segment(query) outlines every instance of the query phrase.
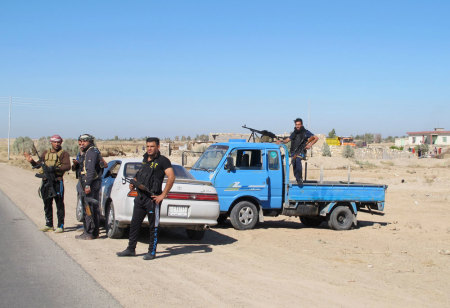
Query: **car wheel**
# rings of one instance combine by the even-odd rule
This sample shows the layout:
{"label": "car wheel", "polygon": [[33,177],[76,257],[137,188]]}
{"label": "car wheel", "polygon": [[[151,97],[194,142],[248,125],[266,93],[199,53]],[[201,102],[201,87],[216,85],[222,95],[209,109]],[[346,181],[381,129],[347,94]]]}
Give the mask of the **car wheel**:
{"label": "car wheel", "polygon": [[84,221],[84,207],[81,200],[80,196],[77,196],[76,216],[77,221],[80,222]]}
{"label": "car wheel", "polygon": [[353,223],[354,217],[354,215],[350,209],[346,206],[336,206],[338,207],[334,208],[330,215],[329,214],[328,223],[330,228],[336,230],[349,230],[351,227]]}
{"label": "car wheel", "polygon": [[186,232],[189,239],[194,240],[200,240],[204,237],[205,231],[206,230],[198,230],[186,229]]}
{"label": "car wheel", "polygon": [[115,215],[114,206],[112,202],[107,206],[107,208],[105,218],[105,227],[108,238],[120,238],[123,236],[124,232],[124,228],[119,228],[118,223],[115,219]]}
{"label": "car wheel", "polygon": [[235,205],[230,214],[230,219],[231,223],[235,229],[240,230],[246,230],[254,228],[254,227],[258,221],[258,211],[256,207],[253,203],[246,201],[242,201]]}
{"label": "car wheel", "polygon": [[304,216],[300,216],[300,221],[307,227],[316,227],[320,225],[322,223],[323,219],[318,217]]}

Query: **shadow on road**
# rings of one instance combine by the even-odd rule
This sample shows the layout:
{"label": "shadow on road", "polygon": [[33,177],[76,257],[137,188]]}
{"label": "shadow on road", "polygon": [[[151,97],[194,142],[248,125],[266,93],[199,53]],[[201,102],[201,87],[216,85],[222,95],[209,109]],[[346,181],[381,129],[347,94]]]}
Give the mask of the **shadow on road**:
{"label": "shadow on road", "polygon": [[[298,219],[298,222],[285,220],[281,219],[273,222],[273,220],[260,223],[257,224],[254,229],[302,229],[307,228],[326,229],[330,229],[326,221],[324,221],[318,226],[313,227],[307,226],[302,223]],[[355,229],[368,227],[372,227],[373,225],[378,224],[382,226],[387,226],[388,224],[387,222],[375,221],[358,220],[358,224]],[[226,220],[225,222],[214,227],[214,229],[226,229],[233,228],[230,221]]]}

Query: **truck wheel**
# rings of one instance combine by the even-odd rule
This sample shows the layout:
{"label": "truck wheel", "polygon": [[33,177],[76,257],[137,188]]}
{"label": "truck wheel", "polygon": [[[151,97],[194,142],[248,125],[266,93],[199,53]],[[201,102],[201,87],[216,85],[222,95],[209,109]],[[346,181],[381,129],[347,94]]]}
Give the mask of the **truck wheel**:
{"label": "truck wheel", "polygon": [[318,217],[304,216],[300,216],[300,221],[307,227],[316,227],[320,225],[322,223],[323,219]]}
{"label": "truck wheel", "polygon": [[258,221],[258,212],[256,207],[253,203],[246,201],[241,201],[233,208],[230,214],[230,219],[231,223],[235,229],[240,230],[245,230],[254,228],[254,227]]}
{"label": "truck wheel", "polygon": [[332,212],[329,217],[328,220],[328,224],[331,229],[338,230],[349,230],[351,227],[353,223],[354,215],[350,209],[346,206],[337,206]]}
{"label": "truck wheel", "polygon": [[84,207],[81,201],[81,200],[80,196],[77,196],[76,216],[77,221],[80,222],[84,221]]}
{"label": "truck wheel", "polygon": [[198,230],[186,229],[186,232],[189,239],[194,240],[200,240],[204,237],[205,231],[206,230]]}
{"label": "truck wheel", "polygon": [[119,228],[118,223],[115,219],[115,213],[113,204],[111,201],[107,207],[105,218],[105,227],[108,238],[120,238],[123,236],[124,232],[124,228]]}

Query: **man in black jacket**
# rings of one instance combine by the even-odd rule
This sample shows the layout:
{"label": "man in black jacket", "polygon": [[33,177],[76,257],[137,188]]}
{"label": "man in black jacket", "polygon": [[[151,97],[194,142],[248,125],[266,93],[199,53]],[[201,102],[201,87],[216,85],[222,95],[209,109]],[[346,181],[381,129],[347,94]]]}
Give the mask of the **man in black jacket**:
{"label": "man in black jacket", "polygon": [[[94,145],[94,137],[88,134],[84,134],[79,137],[81,143],[79,165],[80,170],[79,174],[81,178],[79,178],[82,190],[82,201],[86,208],[85,215],[85,227],[84,232],[80,235],[75,236],[77,239],[90,240],[98,238],[99,234],[100,215],[99,202],[99,194],[101,187],[101,183],[102,169],[101,165],[102,159],[100,152]],[[85,197],[91,198],[98,202],[86,202]]]}
{"label": "man in black jacket", "polygon": [[294,119],[295,126],[294,130],[289,137],[283,139],[284,144],[285,143],[291,142],[290,155],[293,168],[294,175],[299,186],[301,187],[303,186],[302,171],[302,165],[301,160],[306,158],[306,150],[311,148],[318,140],[318,137],[313,134],[303,126],[303,122],[301,118]]}

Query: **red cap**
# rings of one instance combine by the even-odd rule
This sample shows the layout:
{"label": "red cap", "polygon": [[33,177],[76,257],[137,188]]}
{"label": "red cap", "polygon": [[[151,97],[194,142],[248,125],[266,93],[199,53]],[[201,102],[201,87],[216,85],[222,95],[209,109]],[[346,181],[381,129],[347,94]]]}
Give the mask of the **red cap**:
{"label": "red cap", "polygon": [[60,135],[54,134],[56,135],[51,136],[50,141],[51,142],[62,142],[63,140]]}

